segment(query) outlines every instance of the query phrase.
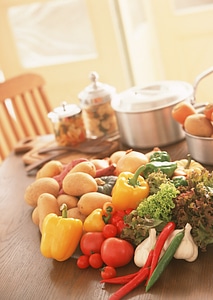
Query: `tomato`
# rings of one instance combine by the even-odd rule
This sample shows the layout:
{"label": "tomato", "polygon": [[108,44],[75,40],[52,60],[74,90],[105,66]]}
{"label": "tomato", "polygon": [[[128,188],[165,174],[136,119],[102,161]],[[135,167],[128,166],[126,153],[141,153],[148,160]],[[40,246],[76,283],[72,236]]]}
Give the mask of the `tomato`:
{"label": "tomato", "polygon": [[89,261],[89,256],[87,255],[81,255],[77,260],[77,265],[80,269],[84,269],[89,267],[90,266]]}
{"label": "tomato", "polygon": [[89,263],[91,267],[97,269],[102,267],[103,265],[103,261],[100,253],[94,253],[90,255],[89,259]]}
{"label": "tomato", "polygon": [[101,275],[102,279],[108,279],[116,277],[116,273],[117,273],[115,268],[111,266],[105,266],[101,271]]}
{"label": "tomato", "polygon": [[80,243],[80,248],[83,254],[87,255],[91,255],[93,253],[100,253],[101,246],[103,242],[105,239],[102,232],[86,232],[82,237]]}
{"label": "tomato", "polygon": [[207,119],[211,120],[211,116],[213,112],[213,103],[210,103],[206,105],[204,109],[204,113]]}
{"label": "tomato", "polygon": [[112,224],[106,224],[103,229],[103,231],[102,231],[105,238],[114,237],[116,236],[118,231],[116,226]]}
{"label": "tomato", "polygon": [[104,263],[107,265],[114,267],[119,267],[124,266],[130,262],[133,257],[134,253],[134,249],[132,245],[128,242],[119,238],[115,237],[111,237],[106,239],[105,239],[101,247],[101,255]]}

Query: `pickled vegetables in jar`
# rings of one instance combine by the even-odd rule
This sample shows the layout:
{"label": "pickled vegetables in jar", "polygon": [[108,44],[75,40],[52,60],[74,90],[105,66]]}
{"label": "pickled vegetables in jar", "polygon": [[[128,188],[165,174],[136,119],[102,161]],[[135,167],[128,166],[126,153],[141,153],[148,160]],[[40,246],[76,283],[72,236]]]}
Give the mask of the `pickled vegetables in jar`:
{"label": "pickled vegetables in jar", "polygon": [[101,104],[85,107],[83,114],[84,119],[86,128],[88,128],[89,134],[92,137],[97,137],[115,132],[117,129],[117,123],[115,115],[110,103],[111,102],[107,102]]}
{"label": "pickled vegetables in jar", "polygon": [[81,108],[74,104],[67,104],[63,103],[61,107],[59,107],[55,108],[52,113],[51,111],[48,115],[52,122],[55,135],[55,138],[57,142],[60,146],[74,146],[82,142],[86,139],[86,132],[82,116],[82,113]]}
{"label": "pickled vegetables in jar", "polygon": [[84,122],[88,138],[95,138],[106,135],[112,134],[117,131],[117,121],[115,113],[111,105],[112,98],[116,96],[115,89],[114,87],[102,83],[97,81],[98,79],[98,74],[95,72],[91,72],[89,77],[92,83],[87,87],[79,94],[79,98],[81,105]]}

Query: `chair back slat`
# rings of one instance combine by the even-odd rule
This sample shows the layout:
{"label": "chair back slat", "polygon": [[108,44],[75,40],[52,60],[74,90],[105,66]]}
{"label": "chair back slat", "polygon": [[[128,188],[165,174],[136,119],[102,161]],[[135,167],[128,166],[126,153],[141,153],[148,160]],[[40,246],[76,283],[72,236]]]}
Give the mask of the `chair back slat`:
{"label": "chair back slat", "polygon": [[38,135],[53,133],[52,125],[46,114],[51,111],[52,107],[45,90],[45,81],[41,75],[29,73],[31,74],[24,74],[11,78],[0,84],[0,153],[1,159],[4,159],[14,147],[16,143],[25,137],[32,137]]}

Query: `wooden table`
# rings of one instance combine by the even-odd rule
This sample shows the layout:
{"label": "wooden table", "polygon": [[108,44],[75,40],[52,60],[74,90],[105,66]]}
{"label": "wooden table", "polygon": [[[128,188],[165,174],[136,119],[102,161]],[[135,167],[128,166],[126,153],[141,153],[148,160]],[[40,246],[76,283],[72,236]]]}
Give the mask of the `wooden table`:
{"label": "wooden table", "polygon": [[[26,175],[23,163],[20,155],[11,154],[3,163],[0,167],[0,265],[1,269],[0,288],[0,299],[7,300],[19,300],[76,299],[86,299],[90,300],[97,299],[108,299],[111,294],[117,290],[119,286],[113,285],[102,285],[99,283],[100,279],[100,271],[91,268],[84,270],[80,270],[76,265],[76,258],[71,258],[64,262],[58,262],[51,259],[47,259],[42,256],[39,249],[40,241],[40,235],[37,227],[32,223],[31,218],[32,208],[25,203],[23,196],[26,188],[35,178]],[[138,287],[123,299],[165,300],[170,299],[191,299],[196,300],[205,299],[203,300],[212,299],[213,269],[213,247],[209,246],[206,253],[200,253],[198,259],[192,263],[180,260],[173,260],[169,265],[158,281],[149,293],[144,294],[144,286]],[[169,152],[173,160],[186,157],[187,151],[187,147],[184,140],[178,144],[163,148]],[[118,274],[123,275],[138,270],[131,262],[129,265],[118,269]]]}

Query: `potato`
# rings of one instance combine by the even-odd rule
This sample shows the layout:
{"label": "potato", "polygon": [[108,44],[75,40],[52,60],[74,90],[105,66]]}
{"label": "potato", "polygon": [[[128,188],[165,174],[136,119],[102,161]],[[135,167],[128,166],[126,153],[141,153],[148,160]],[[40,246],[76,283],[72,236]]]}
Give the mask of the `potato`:
{"label": "potato", "polygon": [[80,213],[79,209],[77,208],[79,207],[76,207],[72,208],[68,210],[67,211],[67,217],[70,218],[80,219],[83,223],[86,218],[86,216]]}
{"label": "potato", "polygon": [[57,199],[58,205],[60,208],[62,204],[65,203],[67,205],[67,209],[71,209],[72,208],[77,207],[78,199],[79,198],[70,195],[64,194],[62,194],[58,196]]}
{"label": "potato", "polygon": [[53,177],[60,174],[61,173],[63,169],[63,165],[60,161],[54,160],[48,162],[37,172],[36,176],[36,180],[37,179],[45,177]]}
{"label": "potato", "polygon": [[57,196],[59,192],[59,185],[57,181],[55,179],[47,177],[43,177],[45,178],[40,178],[36,180],[27,187],[25,191],[24,198],[27,204],[33,207],[36,207],[37,205],[37,201],[39,196],[44,193],[49,193],[57,197]]}
{"label": "potato", "polygon": [[109,202],[113,201],[112,200],[111,196],[106,195],[98,192],[90,192],[88,193],[84,193],[86,194],[82,195],[78,202],[78,208],[81,213],[86,216],[87,216],[94,210],[98,208],[103,208],[104,203]]}
{"label": "potato", "polygon": [[106,158],[100,159],[91,159],[91,161],[95,166],[96,170],[102,169],[108,167],[110,162],[110,160],[107,156]]}
{"label": "potato", "polygon": [[43,221],[46,216],[51,213],[54,213],[58,215],[62,215],[61,214],[56,197],[48,193],[44,193],[40,195],[37,202],[38,206],[37,205],[38,209],[39,227],[41,234],[42,232],[42,227]]}
{"label": "potato", "polygon": [[66,175],[63,181],[62,186],[63,189],[66,194],[74,196],[80,196],[84,194],[89,192],[93,192],[97,191],[98,187],[96,180],[90,175],[86,173],[82,172],[77,172],[73,173],[70,173]]}
{"label": "potato", "polygon": [[83,172],[88,174],[92,176],[93,177],[95,177],[96,172],[96,168],[94,164],[90,161],[83,161],[85,162],[81,162],[76,165],[70,170],[68,174],[71,173],[79,172]]}
{"label": "potato", "polygon": [[186,132],[192,135],[203,137],[211,137],[211,136],[213,133],[213,127],[210,121],[210,120],[207,119],[205,115],[201,113],[197,113],[187,117],[184,123],[184,127]]}
{"label": "potato", "polygon": [[33,210],[32,215],[31,215],[33,223],[38,226],[39,224],[38,208],[37,206],[36,206]]}

